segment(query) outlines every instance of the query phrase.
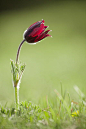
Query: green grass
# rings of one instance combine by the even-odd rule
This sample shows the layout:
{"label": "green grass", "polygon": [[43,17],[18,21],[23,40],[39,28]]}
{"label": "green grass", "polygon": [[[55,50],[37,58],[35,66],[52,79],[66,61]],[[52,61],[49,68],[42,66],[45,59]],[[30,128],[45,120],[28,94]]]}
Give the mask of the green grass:
{"label": "green grass", "polygon": [[8,108],[7,105],[3,106],[0,106],[0,129],[12,129],[10,128],[16,129],[20,129],[18,128],[24,129],[28,128],[33,129],[41,129],[39,128],[46,129],[82,129],[86,129],[86,97],[76,85],[75,87],[76,93],[80,94],[79,95],[79,98],[77,102],[71,100],[70,94],[68,93],[63,92],[62,88],[61,91],[61,95],[56,89],[55,91],[56,97],[55,95],[54,101],[53,101],[47,97],[46,98],[43,107],[39,106],[35,104],[30,101],[29,102],[25,101],[26,102],[21,102],[19,106],[19,110],[15,110],[15,108],[11,107]]}

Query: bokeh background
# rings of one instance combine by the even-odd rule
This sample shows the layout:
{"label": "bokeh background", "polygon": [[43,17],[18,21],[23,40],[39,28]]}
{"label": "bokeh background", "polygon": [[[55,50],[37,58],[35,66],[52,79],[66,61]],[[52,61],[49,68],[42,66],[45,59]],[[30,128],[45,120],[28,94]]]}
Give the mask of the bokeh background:
{"label": "bokeh background", "polygon": [[49,29],[53,31],[49,33],[53,36],[47,38],[39,43],[35,45],[29,45],[28,43],[24,43],[20,54],[20,61],[26,63],[26,68],[21,81],[20,90],[20,101],[30,100],[36,103],[40,103],[44,99],[46,99],[46,95],[53,99],[55,94],[53,89],[57,89],[60,93],[62,83],[63,91],[67,90],[70,94],[72,99],[77,99],[77,95],[73,88],[75,84],[81,89],[84,94],[86,94],[86,2],[81,0],[82,1],[68,1],[46,0],[20,0],[22,1],[14,0],[9,1],[3,0],[0,4],[0,103],[8,103],[8,105],[14,103],[14,90],[12,84],[12,77],[10,63],[10,59],[15,60],[18,47],[20,43],[23,39],[23,32],[32,24],[37,21],[44,19],[45,21],[45,25],[49,25]]}

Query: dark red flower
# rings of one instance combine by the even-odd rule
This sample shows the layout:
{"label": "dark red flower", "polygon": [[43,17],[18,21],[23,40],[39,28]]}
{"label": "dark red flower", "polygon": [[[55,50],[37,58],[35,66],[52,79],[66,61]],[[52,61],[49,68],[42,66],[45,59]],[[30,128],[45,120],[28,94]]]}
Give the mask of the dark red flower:
{"label": "dark red flower", "polygon": [[44,26],[44,20],[43,20],[36,22],[29,27],[24,33],[24,37],[27,42],[30,43],[35,43],[45,38],[45,37],[52,36],[47,33],[51,30],[49,30],[45,31],[45,29],[49,26]]}

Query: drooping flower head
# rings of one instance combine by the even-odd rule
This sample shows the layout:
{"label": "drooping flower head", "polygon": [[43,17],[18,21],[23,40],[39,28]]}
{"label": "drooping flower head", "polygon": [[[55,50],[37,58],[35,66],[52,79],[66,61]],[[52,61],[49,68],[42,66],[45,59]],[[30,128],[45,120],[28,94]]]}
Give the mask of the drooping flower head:
{"label": "drooping flower head", "polygon": [[47,33],[50,31],[52,30],[49,30],[45,31],[45,29],[49,26],[44,26],[44,20],[43,19],[40,21],[36,22],[29,27],[24,33],[24,39],[29,43],[35,43],[45,38],[45,37],[52,36]]}

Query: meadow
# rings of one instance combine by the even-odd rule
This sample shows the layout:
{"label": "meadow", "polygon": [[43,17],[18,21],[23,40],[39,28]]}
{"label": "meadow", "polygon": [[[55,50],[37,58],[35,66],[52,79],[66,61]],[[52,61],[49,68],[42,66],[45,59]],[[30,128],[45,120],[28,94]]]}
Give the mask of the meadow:
{"label": "meadow", "polygon": [[[15,128],[37,128],[45,128],[49,129],[54,128],[59,129],[63,128],[70,129],[81,129],[79,128],[86,129],[86,115],[84,116],[86,113],[86,71],[86,1],[74,1],[70,2],[66,1],[67,2],[55,2],[52,4],[41,5],[40,7],[31,9],[32,8],[24,8],[20,10],[6,11],[0,13],[0,102],[1,106],[0,119],[1,129]],[[21,110],[16,114],[13,108],[15,108],[14,101],[14,91],[12,83],[12,76],[11,72],[10,59],[15,61],[18,47],[20,43],[23,39],[23,32],[32,24],[37,21],[40,21],[41,19],[45,19],[45,25],[49,25],[49,29],[53,31],[49,33],[53,38],[49,37],[40,42],[35,45],[29,45],[28,43],[24,43],[21,50],[19,58],[21,62],[27,64],[21,81],[20,88],[20,102]],[[71,101],[78,103],[78,108],[75,103],[74,107],[78,112],[82,111],[80,117],[78,113],[77,118],[75,118],[70,115],[71,109]],[[13,117],[15,113],[16,121],[9,122],[9,117]],[[31,114],[27,117],[27,112],[34,114],[33,117],[29,118]],[[62,108],[61,114],[57,113],[60,109],[60,102]],[[43,112],[47,107],[50,107],[47,113]],[[21,124],[16,124],[18,119],[21,123],[23,120],[22,127]],[[81,123],[78,128],[78,123],[79,119]],[[37,109],[37,115],[30,111],[34,111],[35,113]],[[79,86],[75,91],[74,86]],[[7,115],[5,120],[3,114]],[[57,114],[60,115],[57,121]],[[63,123],[61,128],[61,119]],[[28,118],[30,123],[31,122],[34,124],[28,123]],[[27,107],[31,106],[27,111]],[[74,118],[74,121],[72,121],[71,118]],[[37,108],[34,104],[38,105]],[[49,97],[49,103],[47,102]],[[69,104],[65,104],[66,101]],[[69,118],[72,124],[68,120]],[[74,122],[75,120],[75,125],[73,125]],[[19,119],[20,115],[22,117]],[[83,125],[83,120],[85,121]],[[63,96],[67,95],[67,97]],[[64,101],[64,97],[66,100]],[[63,113],[67,111],[67,113]],[[67,126],[63,127],[67,124]]]}

